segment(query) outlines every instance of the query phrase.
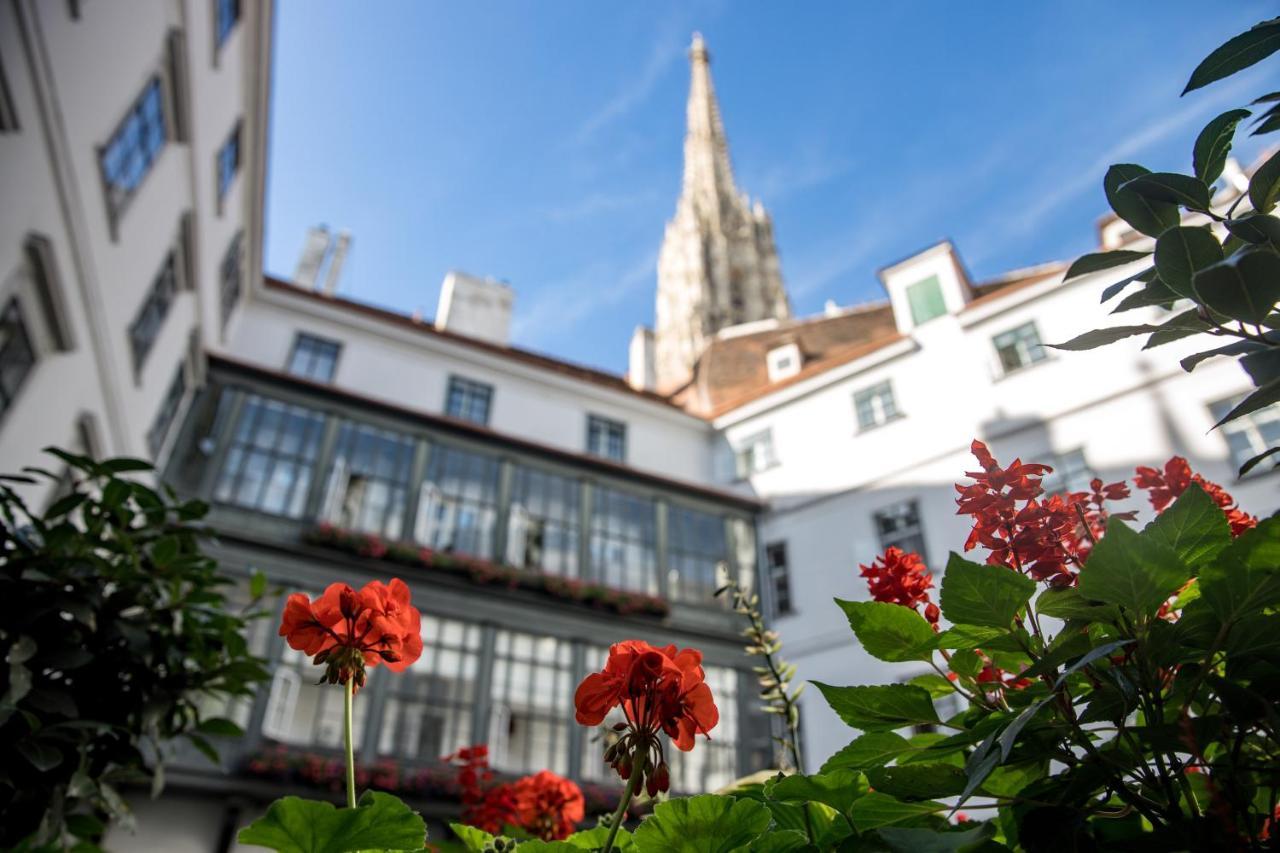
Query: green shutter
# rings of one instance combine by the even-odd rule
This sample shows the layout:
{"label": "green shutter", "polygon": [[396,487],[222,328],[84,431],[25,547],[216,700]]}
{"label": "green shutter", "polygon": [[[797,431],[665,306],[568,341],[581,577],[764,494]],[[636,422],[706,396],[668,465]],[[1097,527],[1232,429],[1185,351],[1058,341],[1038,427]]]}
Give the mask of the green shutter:
{"label": "green shutter", "polygon": [[907,294],[913,321],[915,325],[919,325],[946,313],[946,308],[941,289],[940,283],[936,275],[930,277],[907,287]]}

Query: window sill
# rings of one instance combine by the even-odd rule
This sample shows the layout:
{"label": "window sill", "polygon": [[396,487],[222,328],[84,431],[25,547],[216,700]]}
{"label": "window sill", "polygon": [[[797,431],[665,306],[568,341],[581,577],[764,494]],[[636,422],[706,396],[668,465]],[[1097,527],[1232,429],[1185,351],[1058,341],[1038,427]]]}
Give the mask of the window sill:
{"label": "window sill", "polygon": [[1006,379],[1023,375],[1035,369],[1044,365],[1056,362],[1058,359],[1056,356],[1049,355],[1037,361],[1001,373],[994,377],[993,381],[998,382],[1002,381]]}
{"label": "window sill", "polygon": [[860,435],[872,432],[891,425],[898,421],[902,420],[906,418],[905,414],[899,413],[883,421],[872,425],[866,426],[859,425],[858,429],[856,430],[855,435]]}

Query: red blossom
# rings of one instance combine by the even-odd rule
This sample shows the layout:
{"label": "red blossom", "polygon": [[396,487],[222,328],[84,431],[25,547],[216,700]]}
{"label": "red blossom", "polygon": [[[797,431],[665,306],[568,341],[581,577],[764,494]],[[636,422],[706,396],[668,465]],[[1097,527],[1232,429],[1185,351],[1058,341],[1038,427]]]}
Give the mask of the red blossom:
{"label": "red blossom", "polygon": [[520,826],[536,837],[546,841],[561,840],[571,835],[585,814],[585,802],[582,792],[576,784],[544,769],[539,773],[521,778],[513,786],[516,815]]}
{"label": "red blossom", "polygon": [[868,586],[872,599],[879,602],[896,604],[916,610],[923,604],[923,615],[937,630],[940,613],[937,605],[930,601],[928,590],[933,587],[932,575],[919,555],[891,546],[870,565],[860,565],[860,574],[868,579]]}
{"label": "red blossom", "polygon": [[1237,536],[1257,525],[1257,519],[1239,508],[1234,498],[1221,486],[1206,479],[1199,474],[1192,471],[1186,459],[1176,455],[1168,460],[1162,470],[1145,466],[1136,467],[1134,484],[1148,492],[1149,500],[1157,513],[1161,512],[1182,494],[1193,482],[1199,485],[1226,514],[1233,536]]}

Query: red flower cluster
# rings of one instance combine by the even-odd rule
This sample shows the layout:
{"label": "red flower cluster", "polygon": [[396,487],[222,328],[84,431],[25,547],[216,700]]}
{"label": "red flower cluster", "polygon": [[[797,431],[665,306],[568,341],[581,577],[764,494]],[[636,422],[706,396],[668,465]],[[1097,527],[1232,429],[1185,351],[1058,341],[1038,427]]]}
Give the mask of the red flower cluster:
{"label": "red flower cluster", "polygon": [[373,580],[358,592],[345,583],[332,583],[319,598],[311,600],[303,593],[294,593],[287,599],[279,632],[292,648],[314,657],[314,663],[328,666],[325,680],[334,684],[352,681],[356,689],[364,685],[366,667],[384,663],[395,672],[401,672],[420,657],[423,647],[420,629],[420,612],[412,605],[409,587],[399,579],[393,579],[389,585]]}
{"label": "red flower cluster", "polygon": [[1168,460],[1162,470],[1144,466],[1137,467],[1135,474],[1135,483],[1138,487],[1148,491],[1151,504],[1157,513],[1161,512],[1187,489],[1192,482],[1196,483],[1224,510],[1234,537],[1257,525],[1257,519],[1241,510],[1232,496],[1221,486],[1206,479],[1192,471],[1186,459],[1180,456],[1174,456]]}
{"label": "red flower cluster", "polygon": [[914,609],[924,604],[922,615],[937,629],[940,612],[938,606],[930,601],[928,590],[933,587],[932,575],[918,554],[904,551],[896,547],[890,547],[870,565],[859,565],[861,576],[868,578],[868,586],[872,599],[879,602],[896,604]]}
{"label": "red flower cluster", "polygon": [[701,666],[701,653],[694,649],[677,650],[674,645],[659,648],[642,641],[631,640],[612,645],[604,671],[588,675],[577,688],[575,695],[576,721],[585,726],[599,726],[613,708],[620,707],[626,719],[613,727],[623,735],[605,752],[605,760],[626,780],[636,772],[646,779],[649,796],[669,789],[669,770],[658,734],[665,731],[677,749],[691,751],[698,733],[709,738],[709,731],[718,724],[719,714]]}
{"label": "red flower cluster", "polygon": [[494,775],[488,766],[488,747],[482,744],[464,748],[441,759],[458,767],[457,781],[462,793],[464,823],[497,835],[510,827],[522,830],[546,841],[561,840],[570,836],[585,815],[585,800],[579,787],[571,781],[545,770],[513,781],[490,785]]}

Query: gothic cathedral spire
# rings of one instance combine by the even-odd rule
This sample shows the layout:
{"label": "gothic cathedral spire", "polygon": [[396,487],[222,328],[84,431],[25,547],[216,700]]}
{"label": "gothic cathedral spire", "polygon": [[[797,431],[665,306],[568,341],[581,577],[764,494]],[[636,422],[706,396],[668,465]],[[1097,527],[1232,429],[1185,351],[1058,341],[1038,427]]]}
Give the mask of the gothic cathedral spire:
{"label": "gothic cathedral spire", "polygon": [[735,187],[724,130],[710,74],[710,57],[701,35],[695,32],[690,50],[691,82],[688,104],[682,188],[673,218],[668,222],[659,258],[654,352],[657,390],[671,393],[689,381],[695,363],[716,332],[726,327],[757,320],[789,318],[790,309],[782,281],[770,218],[758,200],[753,204]]}

